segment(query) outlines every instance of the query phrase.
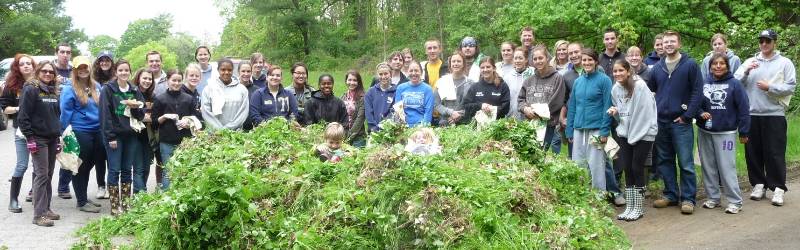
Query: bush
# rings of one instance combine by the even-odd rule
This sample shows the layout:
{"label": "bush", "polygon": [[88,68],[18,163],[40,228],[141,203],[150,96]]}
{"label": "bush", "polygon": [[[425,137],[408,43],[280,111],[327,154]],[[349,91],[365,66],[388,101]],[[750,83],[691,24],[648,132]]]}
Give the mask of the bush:
{"label": "bush", "polygon": [[96,247],[111,248],[120,245],[118,237],[133,238],[121,248],[147,249],[244,248],[270,249],[307,248],[337,249],[386,248],[536,249],[543,248],[617,249],[630,247],[625,234],[608,219],[612,211],[599,193],[592,191],[586,171],[570,162],[530,147],[535,131],[529,123],[502,120],[483,132],[464,126],[436,130],[443,147],[442,155],[422,157],[405,153],[400,144],[412,130],[386,123],[386,129],[374,135],[370,146],[335,164],[321,162],[312,154],[313,145],[321,142],[322,126],[316,125],[296,132],[285,120],[273,119],[250,133],[225,131],[201,135],[182,144],[167,166],[175,181],[168,192],[137,195],[130,212],[115,218],[104,218],[92,222],[77,233],[81,236],[76,248]]}

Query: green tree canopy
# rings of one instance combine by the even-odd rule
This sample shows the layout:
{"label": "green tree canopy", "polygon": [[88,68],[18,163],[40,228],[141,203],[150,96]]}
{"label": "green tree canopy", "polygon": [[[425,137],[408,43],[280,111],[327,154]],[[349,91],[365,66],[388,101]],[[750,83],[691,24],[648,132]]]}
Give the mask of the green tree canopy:
{"label": "green tree canopy", "polygon": [[172,26],[173,18],[171,14],[162,14],[156,17],[147,19],[139,19],[129,24],[126,30],[121,37],[119,46],[117,50],[118,53],[127,55],[129,51],[136,47],[147,43],[151,41],[159,41],[170,36],[170,32],[169,30]]}
{"label": "green tree canopy", "polygon": [[134,71],[147,66],[146,61],[146,54],[150,51],[157,51],[161,54],[162,58],[162,68],[165,72],[168,70],[177,68],[177,55],[173,52],[169,50],[166,46],[161,43],[155,41],[151,41],[144,44],[138,46],[130,50],[123,58],[128,61],[131,65],[131,70]]}
{"label": "green tree canopy", "polygon": [[[66,42],[74,45],[87,40],[87,38],[82,29],[72,29],[72,18],[63,14],[63,0],[0,0],[0,57],[10,57],[17,53],[23,53],[35,55],[54,54],[57,43]],[[73,47],[74,53],[79,54],[78,48]]]}
{"label": "green tree canopy", "polygon": [[107,50],[112,52],[116,57],[116,49],[119,43],[117,39],[108,35],[99,35],[92,38],[88,40],[88,46],[89,50],[93,56],[97,56],[101,51]]}
{"label": "green tree canopy", "polygon": [[[177,67],[183,69],[190,63],[195,61],[194,53],[199,44],[196,38],[186,33],[179,32],[168,37],[163,39],[160,43],[166,46],[168,50],[174,52],[177,57]],[[212,54],[213,57],[217,55]]]}

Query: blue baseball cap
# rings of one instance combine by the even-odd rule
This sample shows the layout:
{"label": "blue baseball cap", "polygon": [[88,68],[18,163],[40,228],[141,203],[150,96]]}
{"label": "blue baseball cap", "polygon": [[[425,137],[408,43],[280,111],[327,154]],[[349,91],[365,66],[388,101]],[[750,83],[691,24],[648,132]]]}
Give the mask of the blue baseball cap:
{"label": "blue baseball cap", "polygon": [[101,51],[98,56],[97,59],[98,60],[104,57],[106,57],[113,61],[113,56],[112,52],[105,50],[103,51]]}

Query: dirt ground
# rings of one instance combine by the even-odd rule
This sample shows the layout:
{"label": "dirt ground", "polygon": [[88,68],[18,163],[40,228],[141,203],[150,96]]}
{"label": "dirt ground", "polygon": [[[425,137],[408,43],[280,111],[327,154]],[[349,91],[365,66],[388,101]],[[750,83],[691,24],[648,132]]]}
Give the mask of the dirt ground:
{"label": "dirt ground", "polygon": [[[626,233],[635,249],[800,249],[800,192],[795,191],[800,189],[800,179],[795,178],[787,182],[787,186],[790,191],[785,193],[784,206],[778,207],[771,205],[772,191],[767,192],[767,197],[759,201],[749,200],[750,188],[746,183],[742,188],[744,201],[742,212],[734,215],[724,213],[724,207],[728,203],[723,199],[723,206],[713,209],[707,209],[697,206],[693,215],[682,215],[678,206],[658,209],[652,207],[652,201],[648,200],[645,217],[635,222],[616,221]],[[617,209],[620,214],[625,207]],[[705,200],[698,200],[699,206]],[[697,187],[702,190],[702,185]]]}

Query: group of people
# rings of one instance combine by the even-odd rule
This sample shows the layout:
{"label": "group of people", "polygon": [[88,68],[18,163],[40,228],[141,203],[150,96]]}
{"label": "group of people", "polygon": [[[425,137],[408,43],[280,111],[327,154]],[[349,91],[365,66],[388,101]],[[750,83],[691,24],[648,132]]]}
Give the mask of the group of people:
{"label": "group of people", "polygon": [[[35,62],[30,55],[16,55],[0,99],[2,111],[14,117],[17,164],[11,182],[9,211],[17,213],[23,211],[17,199],[29,159],[33,162],[33,185],[34,225],[50,226],[61,217],[50,209],[55,156],[62,148],[60,137],[69,126],[79,142],[81,164],[76,174],[61,169],[57,189],[60,198],[71,198],[68,185],[71,181],[80,212],[99,212],[100,204],[87,198],[88,173],[95,167],[98,186],[97,198],[110,198],[112,215],[125,212],[131,195],[145,190],[151,164],[156,163],[156,182],[163,189],[169,188],[169,174],[162,169],[182,140],[191,137],[198,130],[249,130],[263,122],[279,116],[302,125],[326,123],[325,143],[315,148],[321,159],[337,162],[351,150],[341,150],[342,145],[365,146],[367,134],[381,130],[381,120],[393,119],[409,126],[451,126],[504,118],[543,123],[543,138],[536,142],[545,150],[560,153],[562,144],[568,145],[569,157],[589,170],[592,188],[608,192],[615,204],[627,206],[617,219],[633,221],[644,216],[645,164],[653,165],[664,182],[663,198],[653,201],[656,208],[681,205],[681,213],[694,213],[696,186],[693,153],[694,138],[693,119],[698,124],[698,146],[708,200],[702,204],[706,209],[720,206],[721,186],[728,200],[726,212],[737,214],[743,206],[735,169],[735,140],[745,144],[752,200],[764,199],[767,188],[773,192],[772,204],[782,206],[785,186],[786,107],[795,87],[795,70],[792,62],[775,50],[778,35],[770,29],[758,34],[760,53],[742,62],[727,46],[726,36],[718,33],[711,38],[712,49],[700,65],[681,49],[679,33],[670,30],[656,36],[653,52],[644,57],[641,49],[634,46],[623,52],[618,47],[618,33],[610,28],[603,33],[604,49],[600,53],[577,42],[557,41],[551,50],[536,43],[533,29],[527,26],[520,31],[520,46],[512,42],[501,43],[499,61],[480,52],[478,40],[467,36],[447,58],[442,55],[441,42],[433,38],[423,43],[427,60],[418,63],[408,49],[390,54],[386,61],[377,65],[371,85],[365,88],[360,72],[350,69],[345,76],[346,91],[338,98],[334,93],[334,76],[322,73],[315,88],[308,83],[309,68],[301,62],[288,67],[292,86],[283,86],[283,68],[268,64],[259,52],[237,65],[224,57],[212,68],[210,48],[201,45],[195,52],[196,61],[183,69],[162,70],[159,51],[146,53],[147,67],[135,70],[123,59],[115,60],[111,52],[101,52],[93,62],[85,56],[72,58],[69,44],[58,44],[56,62]],[[412,152],[436,152],[435,135],[421,134]],[[604,148],[612,140],[620,150],[610,158]],[[625,191],[619,186],[624,171]]]}

